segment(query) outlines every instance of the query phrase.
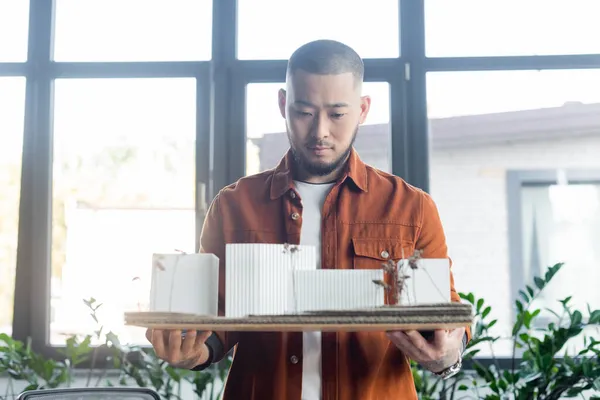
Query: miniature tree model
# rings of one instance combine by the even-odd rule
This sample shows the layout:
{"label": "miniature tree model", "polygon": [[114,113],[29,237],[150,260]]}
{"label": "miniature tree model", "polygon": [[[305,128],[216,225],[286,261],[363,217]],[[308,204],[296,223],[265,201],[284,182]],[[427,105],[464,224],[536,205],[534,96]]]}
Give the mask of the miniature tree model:
{"label": "miniature tree model", "polygon": [[395,262],[389,259],[386,263],[382,264],[385,272],[389,277],[389,283],[379,280],[374,280],[373,282],[378,285],[383,286],[388,294],[389,301],[389,305],[399,305],[402,293],[407,287],[407,281],[410,277],[409,272],[418,268],[418,260],[422,258],[423,250],[415,250],[414,254],[407,259],[402,258],[402,260]]}

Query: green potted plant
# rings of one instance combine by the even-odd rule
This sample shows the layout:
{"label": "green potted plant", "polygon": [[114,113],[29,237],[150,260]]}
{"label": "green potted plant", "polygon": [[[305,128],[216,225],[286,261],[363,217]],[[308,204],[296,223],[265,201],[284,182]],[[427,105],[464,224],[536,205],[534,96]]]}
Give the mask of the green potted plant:
{"label": "green potted plant", "polygon": [[[189,384],[199,399],[208,394],[208,399],[215,400],[221,398],[222,390],[217,390],[215,383],[219,380],[223,383],[231,363],[231,358],[226,358],[220,363],[204,371],[192,371],[176,369],[156,357],[152,349],[121,344],[117,335],[112,332],[103,333],[103,327],[98,320],[97,311],[102,306],[94,298],[83,301],[90,310],[90,315],[98,325],[98,329],[93,333],[82,337],[74,336],[68,338],[64,348],[59,352],[65,357],[61,360],[48,359],[33,351],[29,342],[25,344],[5,334],[0,334],[0,375],[8,375],[6,391],[0,394],[0,400],[14,399],[21,391],[25,390],[66,387],[72,385],[74,369],[79,367],[85,362],[90,362],[85,386],[96,386],[135,385],[152,388],[165,399],[181,399],[182,385]],[[108,367],[119,373],[115,381],[107,377]],[[102,345],[95,347],[91,345],[93,337],[104,341]],[[16,389],[15,381],[20,382],[19,387],[25,386],[23,390]],[[105,359],[100,359],[99,354],[107,354]]]}
{"label": "green potted plant", "polygon": [[420,399],[459,399],[470,398],[490,400],[512,399],[517,400],[535,399],[546,400],[581,396],[585,393],[590,394],[590,399],[600,399],[600,337],[584,336],[584,348],[575,354],[569,354],[565,349],[567,343],[572,339],[581,337],[586,329],[600,326],[600,310],[592,310],[588,308],[586,318],[580,310],[576,310],[570,305],[571,297],[560,300],[562,315],[548,309],[555,319],[539,329],[535,323],[542,310],[535,308],[536,300],[564,265],[560,263],[549,268],[543,277],[535,277],[532,285],[527,285],[519,293],[521,298],[515,301],[516,317],[512,332],[513,349],[508,368],[502,368],[495,355],[491,365],[484,366],[474,358],[482,344],[492,345],[500,339],[489,332],[498,321],[491,318],[491,307],[486,305],[484,299],[475,297],[473,293],[461,294],[461,298],[472,305],[476,311],[476,322],[472,328],[473,338],[466,348],[464,360],[473,364],[474,374],[464,370],[449,381],[443,381],[413,365],[413,373]]}

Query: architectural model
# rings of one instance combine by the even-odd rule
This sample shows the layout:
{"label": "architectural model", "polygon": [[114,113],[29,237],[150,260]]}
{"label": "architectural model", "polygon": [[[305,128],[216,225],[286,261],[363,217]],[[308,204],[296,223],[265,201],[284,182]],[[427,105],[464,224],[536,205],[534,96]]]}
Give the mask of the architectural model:
{"label": "architectural model", "polygon": [[219,281],[219,261],[216,256],[208,254],[176,255],[154,255],[151,312],[129,312],[125,317],[127,324],[140,326],[185,329],[283,331],[317,330],[322,331],[346,331],[406,329],[447,329],[471,324],[473,319],[471,305],[452,302],[450,298],[450,263],[448,259],[424,259],[418,251],[406,259],[383,263],[380,269],[332,269],[323,270],[317,269],[315,247],[283,244],[227,244],[226,249],[225,288],[225,316],[217,316],[217,305]]}

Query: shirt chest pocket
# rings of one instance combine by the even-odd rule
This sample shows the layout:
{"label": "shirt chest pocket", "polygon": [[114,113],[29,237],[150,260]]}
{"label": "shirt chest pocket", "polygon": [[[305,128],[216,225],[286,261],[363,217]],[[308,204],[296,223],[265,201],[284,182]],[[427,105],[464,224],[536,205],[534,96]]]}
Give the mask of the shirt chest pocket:
{"label": "shirt chest pocket", "polygon": [[353,269],[379,269],[383,267],[383,264],[390,260],[397,261],[401,259],[410,257],[414,252],[414,244],[410,241],[404,241],[391,239],[369,238],[352,238],[353,248]]}

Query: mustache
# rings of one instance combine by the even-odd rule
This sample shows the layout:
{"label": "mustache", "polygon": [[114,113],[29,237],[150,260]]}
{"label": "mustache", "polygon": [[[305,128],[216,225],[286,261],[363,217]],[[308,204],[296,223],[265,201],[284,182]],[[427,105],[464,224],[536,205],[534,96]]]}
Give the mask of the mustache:
{"label": "mustache", "polygon": [[329,147],[327,148],[333,147],[332,143],[322,139],[311,139],[306,143],[306,147],[310,148],[317,147]]}

